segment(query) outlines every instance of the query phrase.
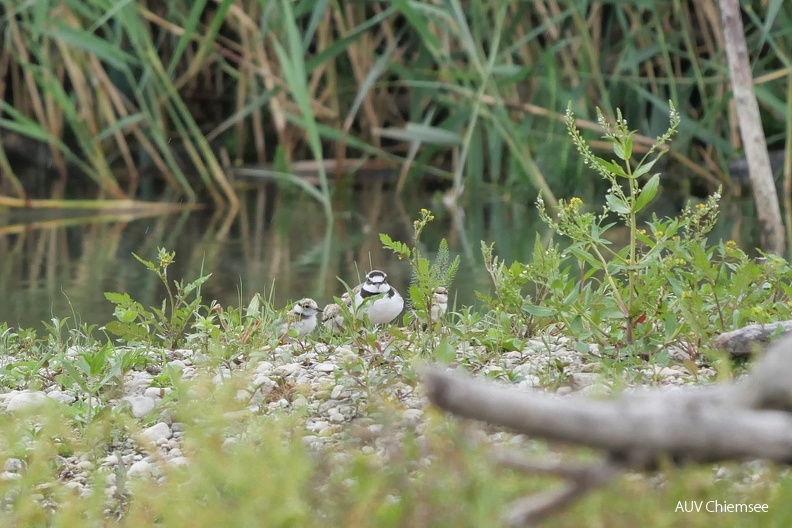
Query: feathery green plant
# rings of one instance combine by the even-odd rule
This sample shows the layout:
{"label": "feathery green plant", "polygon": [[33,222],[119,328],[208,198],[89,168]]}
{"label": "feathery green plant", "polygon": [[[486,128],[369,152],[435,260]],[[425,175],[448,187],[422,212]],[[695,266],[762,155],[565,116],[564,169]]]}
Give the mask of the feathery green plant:
{"label": "feathery green plant", "polygon": [[401,242],[392,240],[387,234],[381,233],[380,239],[384,247],[391,250],[401,259],[407,260],[410,264],[412,271],[412,276],[409,292],[410,306],[414,311],[414,316],[420,321],[430,322],[434,295],[438,288],[450,288],[459,267],[460,259],[458,255],[451,259],[447,241],[443,238],[439,244],[437,254],[433,262],[420,253],[420,240],[421,234],[426,225],[435,218],[428,209],[422,209],[420,218],[414,221],[414,231],[412,248]]}
{"label": "feathery green plant", "polygon": [[158,256],[156,262],[146,260],[133,253],[134,257],[148,269],[157,275],[166,288],[167,298],[163,300],[161,307],[152,307],[148,309],[125,293],[106,292],[105,297],[116,306],[114,314],[117,319],[105,325],[107,331],[130,343],[145,343],[150,346],[159,340],[167,349],[175,349],[183,343],[188,324],[194,317],[202,301],[200,293],[201,286],[212,274],[202,276],[191,282],[175,281],[172,286],[166,270],[175,261],[175,252],[169,252],[162,248],[158,248]]}

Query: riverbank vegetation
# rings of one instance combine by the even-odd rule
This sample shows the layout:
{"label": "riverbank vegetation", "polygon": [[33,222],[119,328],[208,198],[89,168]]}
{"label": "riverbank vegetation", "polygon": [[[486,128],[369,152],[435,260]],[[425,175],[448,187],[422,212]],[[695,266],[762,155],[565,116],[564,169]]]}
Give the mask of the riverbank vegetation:
{"label": "riverbank vegetation", "polygon": [[[598,106],[611,122],[618,106],[629,124],[647,134],[634,136],[634,152],[645,152],[662,131],[671,99],[682,117],[677,142],[669,157],[687,185],[732,193],[741,186],[726,171],[739,142],[717,5],[671,1],[607,4],[586,1],[534,2],[327,2],[301,1],[94,2],[70,1],[4,2],[0,20],[5,38],[0,53],[2,206],[56,207],[80,188],[105,207],[131,205],[123,199],[234,203],[238,178],[274,178],[308,191],[330,215],[333,181],[352,171],[389,171],[398,187],[429,178],[440,178],[457,191],[495,182],[506,191],[539,190],[550,204],[586,177],[564,137],[564,111],[569,101],[585,134],[601,134],[593,109]],[[743,16],[756,90],[770,149],[783,150],[790,133],[788,98],[791,5],[780,1],[746,3]],[[39,164],[32,174],[16,162]],[[93,204],[71,201],[68,205],[86,207]]]}
{"label": "riverbank vegetation", "polygon": [[[276,322],[284,313],[260,295],[237,306],[219,306],[202,298],[202,289],[213,276],[174,283],[167,273],[177,256],[165,250],[137,260],[167,286],[163,301],[150,307],[123,293],[107,293],[116,321],[101,328],[53,317],[44,334],[0,324],[2,358],[0,434],[2,519],[5,524],[76,526],[86,525],[235,526],[265,522],[273,526],[497,526],[505,503],[554,484],[545,477],[523,475],[495,464],[488,454],[492,446],[585,461],[592,453],[451,419],[426,406],[421,383],[421,365],[429,360],[501,382],[563,395],[578,389],[600,396],[636,386],[706,383],[729,378],[744,368],[713,348],[713,335],[746,323],[790,318],[792,268],[781,258],[750,259],[733,242],[711,243],[705,237],[717,214],[717,199],[686,210],[678,217],[639,222],[634,215],[655,199],[653,166],[680,123],[672,112],[670,127],[639,164],[631,165],[633,132],[621,122],[608,124],[611,153],[599,157],[581,137],[571,112],[566,120],[574,147],[612,187],[603,213],[590,213],[576,197],[542,212],[562,237],[557,241],[537,241],[533,262],[502,262],[491,245],[481,245],[495,294],[480,293],[482,310],[456,305],[440,322],[375,329],[352,325],[339,335],[321,331],[284,346]],[[787,468],[758,463],[678,469],[670,461],[653,475],[632,475],[594,493],[546,524],[552,526],[712,525],[712,512],[681,513],[679,502],[767,503],[762,525],[785,525],[791,489]],[[425,210],[415,223],[413,240],[404,243],[383,234],[382,243],[411,262],[415,282],[408,291],[422,298],[437,287],[464,288],[453,282],[456,263],[441,242],[440,259],[429,259],[417,243],[432,214]],[[604,235],[618,223],[626,227],[631,239],[623,249],[613,250]],[[757,514],[730,514],[729,525],[755,526]]]}

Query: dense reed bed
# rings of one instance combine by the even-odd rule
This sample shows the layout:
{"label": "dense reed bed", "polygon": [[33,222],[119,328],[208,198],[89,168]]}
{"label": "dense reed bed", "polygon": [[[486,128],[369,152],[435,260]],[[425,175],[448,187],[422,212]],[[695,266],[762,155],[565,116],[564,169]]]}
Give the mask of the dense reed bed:
{"label": "dense reed bed", "polygon": [[[564,136],[563,114],[570,100],[581,127],[599,135],[595,106],[611,119],[617,106],[633,128],[660,133],[667,122],[670,99],[684,118],[671,157],[708,187],[732,184],[725,168],[740,147],[716,2],[657,1],[643,2],[448,0],[375,2],[270,0],[133,2],[66,0],[2,1],[0,56],[0,123],[4,148],[0,150],[0,206],[28,206],[31,198],[46,198],[56,207],[76,181],[99,199],[235,203],[234,176],[268,177],[291,183],[313,195],[329,216],[334,179],[357,169],[391,170],[398,188],[427,177],[446,179],[456,192],[492,181],[508,189],[541,190],[547,200],[576,186],[585,175]],[[770,148],[783,149],[789,126],[792,3],[775,0],[743,3],[746,37]],[[17,158],[40,164],[39,179],[19,176]],[[312,180],[297,176],[292,164],[298,161],[316,174]],[[650,137],[636,137],[636,153],[651,144]]]}

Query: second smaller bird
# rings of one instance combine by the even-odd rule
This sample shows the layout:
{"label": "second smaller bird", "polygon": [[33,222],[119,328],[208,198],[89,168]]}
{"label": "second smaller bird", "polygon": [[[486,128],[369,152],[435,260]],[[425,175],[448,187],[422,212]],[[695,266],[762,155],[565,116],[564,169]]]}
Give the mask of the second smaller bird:
{"label": "second smaller bird", "polygon": [[286,319],[282,324],[280,328],[279,338],[282,340],[288,337],[290,330],[295,330],[297,338],[301,338],[313,331],[317,325],[317,315],[320,311],[317,304],[313,299],[307,298],[303,298],[297,302],[291,310],[287,314]]}

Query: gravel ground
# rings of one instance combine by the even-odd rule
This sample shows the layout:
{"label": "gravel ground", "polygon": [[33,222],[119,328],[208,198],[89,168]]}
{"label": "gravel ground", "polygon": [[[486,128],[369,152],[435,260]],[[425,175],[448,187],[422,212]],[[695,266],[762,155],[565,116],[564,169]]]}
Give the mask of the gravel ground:
{"label": "gravel ground", "polygon": [[[383,354],[361,356],[347,346],[332,347],[318,342],[305,345],[291,344],[257,354],[251,359],[234,364],[232,368],[214,366],[205,358],[189,349],[169,352],[167,365],[181,371],[184,379],[193,379],[201,372],[210,372],[214,384],[237,383],[237,399],[247,406],[239,413],[259,413],[299,411],[305,415],[303,440],[311,449],[319,450],[349,442],[367,453],[385,452],[394,440],[394,431],[413,431],[420,436],[426,425],[428,402],[422,391],[402,375],[410,363],[386,346]],[[126,374],[122,397],[109,401],[112,406],[127,406],[129,414],[149,425],[143,429],[144,442],[126,440],[110,447],[97,468],[87,454],[62,458],[59,479],[80,494],[91,494],[89,477],[96,470],[105,475],[105,492],[109,500],[117,494],[117,478],[146,478],[158,481],[164,479],[164,465],[181,466],[191,462],[181,445],[186,425],[174,420],[165,402],[172,392],[172,388],[153,386],[157,368],[145,370]],[[480,377],[492,378],[528,390],[555,391],[559,396],[572,393],[609,394],[612,386],[599,371],[599,364],[592,355],[584,356],[567,346],[564,337],[551,336],[530,341],[526,349],[493,356],[473,347],[463,347],[457,351],[457,363],[464,363]],[[63,391],[54,386],[39,391],[11,391],[0,395],[0,408],[12,413],[52,399],[67,405],[86,396],[77,390]],[[645,366],[642,370],[643,378],[662,386],[681,386],[715,380],[715,372],[710,366],[700,365],[696,377],[691,376],[685,367],[674,365],[664,368]],[[482,427],[478,432],[484,442],[527,445],[531,442],[523,436]],[[5,460],[0,479],[19,479],[26,468],[22,460],[13,458]],[[375,410],[380,403],[386,403],[389,415],[386,421]],[[487,358],[471,367],[470,357]],[[717,468],[723,478],[729,477],[728,469]],[[225,442],[232,443],[238,439],[229,435]],[[745,479],[757,478],[752,471]]]}

